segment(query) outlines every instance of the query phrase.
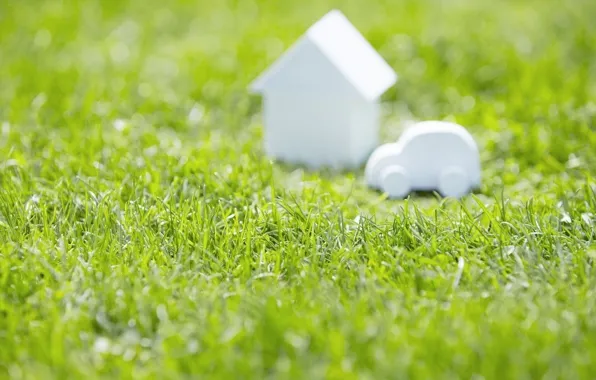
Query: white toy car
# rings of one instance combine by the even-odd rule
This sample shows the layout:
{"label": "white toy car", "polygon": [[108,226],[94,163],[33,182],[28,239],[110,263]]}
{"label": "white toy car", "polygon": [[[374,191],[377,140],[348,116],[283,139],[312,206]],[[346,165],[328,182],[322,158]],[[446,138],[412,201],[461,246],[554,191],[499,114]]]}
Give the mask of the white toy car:
{"label": "white toy car", "polygon": [[366,181],[371,187],[385,192],[392,198],[404,198],[412,191],[429,191],[438,190],[444,197],[454,197],[458,198],[479,187],[481,182],[481,173],[479,153],[477,146],[473,138],[466,129],[457,124],[440,121],[425,121],[414,125],[407,129],[396,143],[385,144],[376,149],[370,157],[365,168]]}

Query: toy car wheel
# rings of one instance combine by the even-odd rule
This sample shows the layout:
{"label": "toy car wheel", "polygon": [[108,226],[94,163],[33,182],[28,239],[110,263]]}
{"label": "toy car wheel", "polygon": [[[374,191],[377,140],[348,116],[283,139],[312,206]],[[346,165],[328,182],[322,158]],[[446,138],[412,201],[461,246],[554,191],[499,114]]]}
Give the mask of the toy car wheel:
{"label": "toy car wheel", "polygon": [[466,172],[462,168],[456,167],[450,167],[442,172],[439,179],[439,192],[445,197],[449,197],[460,198],[469,192],[470,188],[470,182]]}
{"label": "toy car wheel", "polygon": [[399,166],[389,166],[381,171],[380,176],[380,184],[383,191],[388,194],[390,198],[404,198],[410,193],[410,182],[408,174],[405,169]]}
{"label": "toy car wheel", "polygon": [[388,143],[382,145],[375,150],[367,162],[365,169],[365,177],[366,181],[372,188],[381,189],[380,179],[382,170],[390,165],[394,158],[394,154],[397,144],[393,143]]}

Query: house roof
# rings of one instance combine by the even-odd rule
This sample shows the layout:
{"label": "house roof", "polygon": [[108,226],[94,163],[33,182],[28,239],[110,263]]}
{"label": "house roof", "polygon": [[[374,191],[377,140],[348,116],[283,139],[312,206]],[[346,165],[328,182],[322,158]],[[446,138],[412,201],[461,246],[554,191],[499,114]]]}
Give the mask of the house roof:
{"label": "house roof", "polygon": [[261,92],[266,89],[268,83],[274,75],[283,72],[283,67],[295,54],[299,54],[298,48],[305,39],[314,44],[337,69],[348,82],[367,100],[374,100],[381,96],[384,92],[396,82],[398,76],[369,43],[339,10],[332,10],[316,23],[310,27],[301,40],[290,49],[251,85],[251,89],[256,92]]}

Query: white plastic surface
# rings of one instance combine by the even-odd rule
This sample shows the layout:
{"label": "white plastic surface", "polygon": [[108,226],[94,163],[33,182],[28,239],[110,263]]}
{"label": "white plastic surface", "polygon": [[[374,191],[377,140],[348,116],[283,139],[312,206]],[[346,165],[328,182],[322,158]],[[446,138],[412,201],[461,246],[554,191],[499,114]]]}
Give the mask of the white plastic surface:
{"label": "white plastic surface", "polygon": [[365,168],[365,177],[369,186],[387,193],[392,198],[403,198],[413,191],[431,191],[436,190],[444,196],[460,198],[481,185],[481,171],[479,153],[476,143],[467,130],[458,124],[440,121],[426,121],[413,125],[407,129],[396,143],[385,144],[377,148],[370,157]]}
{"label": "white plastic surface", "polygon": [[331,11],[312,27],[276,62],[251,85],[250,89],[263,95],[265,151],[269,156],[289,163],[303,164],[311,168],[329,167],[338,168],[354,168],[363,164],[378,144],[379,126],[379,110],[378,97],[396,81],[397,76],[371,46],[339,11]]}
{"label": "white plastic surface", "polygon": [[[273,87],[277,87],[278,76],[282,78],[294,76],[294,70],[300,71],[303,67],[307,73],[316,77],[318,59],[313,56],[321,55],[328,61],[350,86],[350,90],[365,100],[375,101],[389,88],[394,85],[397,80],[397,75],[394,71],[375,50],[372,46],[339,10],[332,10],[311,27],[307,31],[291,48],[266,71],[250,85],[251,90],[257,93],[264,93]],[[334,82],[330,82],[323,76],[321,84],[332,90],[336,90]],[[313,45],[316,49],[308,48]]]}
{"label": "white plastic surface", "polygon": [[362,95],[366,100],[373,101],[377,99],[390,87],[396,82],[397,76],[393,69],[388,65],[369,43],[340,11],[334,9],[308,30],[307,35],[321,50],[325,55]]}

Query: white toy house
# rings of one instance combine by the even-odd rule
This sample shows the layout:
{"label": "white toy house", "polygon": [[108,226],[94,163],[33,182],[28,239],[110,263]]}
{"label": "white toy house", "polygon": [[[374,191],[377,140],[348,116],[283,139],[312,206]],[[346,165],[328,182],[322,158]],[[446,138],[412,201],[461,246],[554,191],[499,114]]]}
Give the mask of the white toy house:
{"label": "white toy house", "polygon": [[303,164],[311,168],[329,167],[336,168],[353,168],[362,165],[378,145],[380,116],[379,97],[397,81],[397,75],[368,42],[339,10],[333,10],[315,24],[276,62],[264,73],[252,83],[251,90],[263,96],[263,108],[265,150],[268,156],[290,163]]}

